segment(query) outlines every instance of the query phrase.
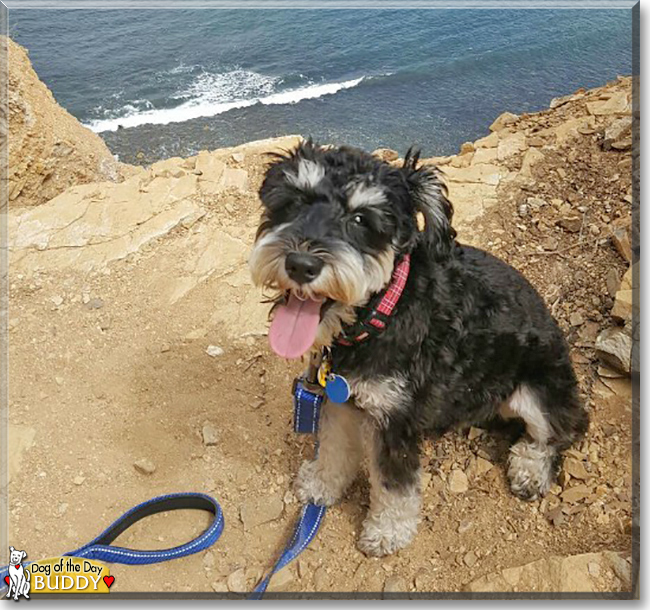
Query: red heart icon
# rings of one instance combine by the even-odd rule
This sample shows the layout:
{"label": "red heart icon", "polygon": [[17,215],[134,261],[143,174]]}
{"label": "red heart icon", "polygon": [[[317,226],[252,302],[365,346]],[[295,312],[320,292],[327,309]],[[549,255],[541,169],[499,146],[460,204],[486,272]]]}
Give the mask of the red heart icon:
{"label": "red heart icon", "polygon": [[104,575],[103,580],[109,589],[111,587],[115,579],[115,577],[113,576],[105,576]]}
{"label": "red heart icon", "polygon": [[6,575],[4,579],[8,586],[10,585],[10,577]]}

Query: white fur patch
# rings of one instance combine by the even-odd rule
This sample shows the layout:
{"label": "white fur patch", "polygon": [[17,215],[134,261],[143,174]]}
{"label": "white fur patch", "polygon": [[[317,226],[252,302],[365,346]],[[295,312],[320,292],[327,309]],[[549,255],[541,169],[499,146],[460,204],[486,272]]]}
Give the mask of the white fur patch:
{"label": "white fur patch", "polygon": [[367,185],[362,183],[355,186],[348,198],[348,205],[351,210],[362,207],[380,205],[386,202],[386,198],[383,191],[380,187]]}
{"label": "white fur patch", "polygon": [[406,393],[407,380],[401,374],[390,377],[382,377],[365,380],[352,378],[349,380],[354,400],[358,407],[368,414],[381,425],[385,424],[390,414],[395,411],[404,408],[410,396]]}
{"label": "white fur patch", "polygon": [[547,417],[542,408],[539,399],[533,391],[527,385],[521,385],[513,393],[506,404],[501,407],[499,413],[502,417],[506,419],[518,417],[524,420],[528,434],[536,441],[540,443],[546,443],[550,437],[551,432]]}
{"label": "white fur patch", "polygon": [[[393,553],[409,544],[415,536],[420,518],[421,498],[418,483],[398,489],[389,489],[384,485],[378,465],[378,434],[376,425],[364,421],[364,441],[369,462],[370,496],[370,505],[358,543],[359,549],[367,555],[381,556]],[[420,480],[419,473],[416,473],[416,482]]]}
{"label": "white fur patch", "polygon": [[315,188],[323,178],[325,174],[325,168],[314,161],[306,159],[302,159],[299,163],[297,176],[291,172],[285,172],[287,179],[296,187],[303,189]]}

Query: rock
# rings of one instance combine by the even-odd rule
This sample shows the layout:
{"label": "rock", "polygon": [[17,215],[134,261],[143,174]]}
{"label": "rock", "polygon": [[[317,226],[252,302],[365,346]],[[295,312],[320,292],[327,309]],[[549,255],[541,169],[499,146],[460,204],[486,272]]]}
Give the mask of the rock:
{"label": "rock", "polygon": [[231,158],[235,163],[239,163],[240,164],[244,162],[245,158],[245,154],[242,152],[235,152],[231,154]]}
{"label": "rock", "polygon": [[450,474],[447,483],[449,491],[456,494],[464,493],[468,490],[469,486],[467,475],[462,471],[457,469],[453,469]]}
{"label": "rock", "polygon": [[558,220],[556,223],[569,232],[574,233],[579,232],[582,226],[583,219],[579,216],[567,216]]}
{"label": "rock", "polygon": [[614,306],[611,311],[612,318],[622,321],[625,323],[631,321],[635,307],[634,306],[633,290],[619,290],[616,294]]}
{"label": "rock", "polygon": [[547,237],[542,243],[542,248],[546,251],[553,251],[557,250],[559,243],[559,241],[555,238],[551,236]]}
{"label": "rock", "polygon": [[86,478],[82,475],[78,475],[73,479],[73,483],[78,486],[80,486],[85,482]]}
{"label": "rock", "polygon": [[420,483],[421,491],[424,492],[428,487],[430,483],[432,478],[432,474],[429,472],[423,471],[421,474],[420,479]]}
{"label": "rock", "polygon": [[579,502],[590,496],[592,492],[590,488],[584,485],[578,485],[573,487],[566,489],[561,495],[562,500],[570,504],[574,504]]}
{"label": "rock", "polygon": [[409,590],[408,586],[405,580],[400,576],[392,575],[387,577],[385,581],[383,591],[386,593],[393,593],[408,592]]}
{"label": "rock", "polygon": [[614,142],[622,139],[627,135],[631,134],[632,128],[632,117],[628,116],[616,120],[606,127],[604,134],[604,141]]}
{"label": "rock", "polygon": [[611,148],[617,150],[621,151],[630,150],[632,147],[632,138],[627,138],[622,140],[616,141],[611,144]]}
{"label": "rock", "polygon": [[268,592],[277,592],[286,591],[294,578],[291,570],[291,566],[285,566],[271,577],[268,588]]}
{"label": "rock", "polygon": [[632,261],[632,253],[629,233],[624,227],[614,227],[612,230],[612,241],[616,249],[623,258],[629,263]]}
{"label": "rock", "polygon": [[468,440],[472,441],[479,437],[483,435],[484,431],[483,429],[477,428],[472,426],[469,431],[468,434]]}
{"label": "rock", "polygon": [[462,144],[460,151],[460,155],[465,155],[471,153],[473,153],[475,149],[473,143],[471,142],[466,142]]}
{"label": "rock", "polygon": [[93,298],[88,301],[85,305],[86,308],[90,310],[103,308],[102,307],[104,306],[104,301],[100,298]]}
{"label": "rock", "polygon": [[466,566],[471,568],[472,567],[477,563],[478,559],[476,555],[473,551],[470,551],[465,554],[463,558],[463,562]]}
{"label": "rock", "polygon": [[244,192],[248,189],[248,175],[247,170],[225,167],[222,174],[220,183],[223,189],[232,188]]}
{"label": "rock", "polygon": [[560,505],[548,511],[545,516],[549,522],[551,522],[554,527],[558,527],[564,523],[565,519],[564,514],[562,510],[562,506]]}
{"label": "rock", "polygon": [[481,457],[477,457],[472,460],[468,469],[468,476],[473,479],[475,479],[482,476],[488,472],[493,468],[493,464],[488,460]]}
{"label": "rock", "polygon": [[229,591],[228,586],[226,581],[215,581],[211,583],[212,590],[218,593],[226,593]]}
{"label": "rock", "polygon": [[230,574],[227,578],[227,587],[230,592],[247,592],[247,583],[245,569],[243,568],[239,568]]}
{"label": "rock", "polygon": [[55,307],[59,307],[63,304],[64,300],[60,295],[56,295],[58,296],[55,296],[50,299],[51,301],[55,306]]}
{"label": "rock", "polygon": [[314,571],[313,578],[316,591],[321,592],[326,591],[331,585],[331,579],[324,566],[320,566]]}
{"label": "rock", "polygon": [[497,159],[497,148],[479,148],[475,150],[470,162],[474,165],[479,164],[494,164]]}
{"label": "rock", "polygon": [[631,106],[628,94],[624,91],[615,92],[609,99],[603,101],[587,102],[586,106],[588,111],[592,115],[599,116],[615,114],[631,114]]}
{"label": "rock", "polygon": [[539,210],[540,208],[548,205],[548,202],[544,199],[537,197],[528,197],[526,202],[532,209]]}
{"label": "rock", "polygon": [[242,503],[240,510],[240,517],[246,531],[250,531],[258,526],[278,519],[282,514],[284,508],[284,504],[280,495],[276,494],[268,496],[257,496],[249,498]]}
{"label": "rock", "polygon": [[220,347],[215,345],[210,345],[206,348],[206,352],[209,356],[214,357],[218,357],[224,354],[224,350]]}
{"label": "rock", "polygon": [[473,528],[474,524],[473,521],[469,520],[470,519],[466,519],[460,522],[457,532],[461,535],[469,531]]}
{"label": "rock", "polygon": [[606,284],[608,292],[611,297],[615,297],[621,285],[621,281],[618,274],[617,270],[614,268],[610,268],[607,273],[606,278]]}
{"label": "rock", "polygon": [[[500,138],[497,148],[497,157],[499,161],[503,161],[514,155],[526,150],[526,138],[524,133],[516,132],[506,137]],[[543,154],[537,151],[538,154]]]}
{"label": "rock", "polygon": [[596,352],[601,361],[612,368],[623,373],[629,374],[631,365],[632,337],[619,327],[613,327],[604,330],[596,339],[595,346]]}
{"label": "rock", "polygon": [[584,319],[583,315],[579,312],[574,312],[570,315],[569,319],[570,325],[575,327],[580,326],[584,323]]}
{"label": "rock", "polygon": [[526,177],[532,177],[532,166],[544,160],[546,156],[540,151],[535,148],[531,148],[526,151],[523,157],[521,171],[520,169],[520,174]]}
{"label": "rock", "polygon": [[505,127],[515,123],[519,120],[519,116],[510,112],[504,112],[490,125],[489,129],[493,132],[497,132],[501,130]]}
{"label": "rock", "polygon": [[150,460],[146,458],[142,458],[135,461],[133,465],[136,471],[144,475],[152,475],[156,471],[156,467],[154,463]]}
{"label": "rock", "polygon": [[571,477],[582,480],[586,480],[594,476],[586,471],[584,463],[580,461],[575,458],[567,457],[564,461],[563,466],[563,470],[567,472]]}
{"label": "rock", "polygon": [[211,424],[205,424],[202,428],[202,438],[204,446],[214,446],[218,444],[218,433],[216,428]]}
{"label": "rock", "polygon": [[499,137],[497,133],[492,133],[474,142],[475,149],[486,148],[496,148],[499,141]]}
{"label": "rock", "polygon": [[378,148],[372,152],[372,156],[373,155],[379,158],[383,161],[388,162],[396,161],[399,157],[398,152],[392,149],[386,148]]}
{"label": "rock", "polygon": [[478,593],[493,592],[578,593],[629,591],[630,581],[627,577],[629,565],[620,554],[609,551],[598,553],[589,553],[565,557],[551,556],[521,566],[508,568],[484,576],[464,586],[465,591]]}

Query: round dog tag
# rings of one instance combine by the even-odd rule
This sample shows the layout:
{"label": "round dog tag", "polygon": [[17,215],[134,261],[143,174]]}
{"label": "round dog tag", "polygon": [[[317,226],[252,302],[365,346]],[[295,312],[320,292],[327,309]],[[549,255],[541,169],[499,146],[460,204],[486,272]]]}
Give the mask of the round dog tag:
{"label": "round dog tag", "polygon": [[344,403],[350,398],[351,394],[350,386],[345,378],[339,375],[333,374],[329,376],[325,386],[325,392],[330,401],[337,403]]}

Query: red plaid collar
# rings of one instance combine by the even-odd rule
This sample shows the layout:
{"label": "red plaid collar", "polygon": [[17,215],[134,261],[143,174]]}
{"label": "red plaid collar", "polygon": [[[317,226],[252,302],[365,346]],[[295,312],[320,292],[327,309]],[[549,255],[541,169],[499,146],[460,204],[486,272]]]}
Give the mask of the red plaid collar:
{"label": "red plaid collar", "polygon": [[373,299],[376,304],[367,306],[368,314],[350,327],[344,328],[341,334],[337,337],[336,342],[344,346],[350,346],[355,343],[359,343],[385,330],[387,323],[402,294],[409,275],[410,265],[410,255],[406,253],[394,268],[391,282],[384,292]]}

